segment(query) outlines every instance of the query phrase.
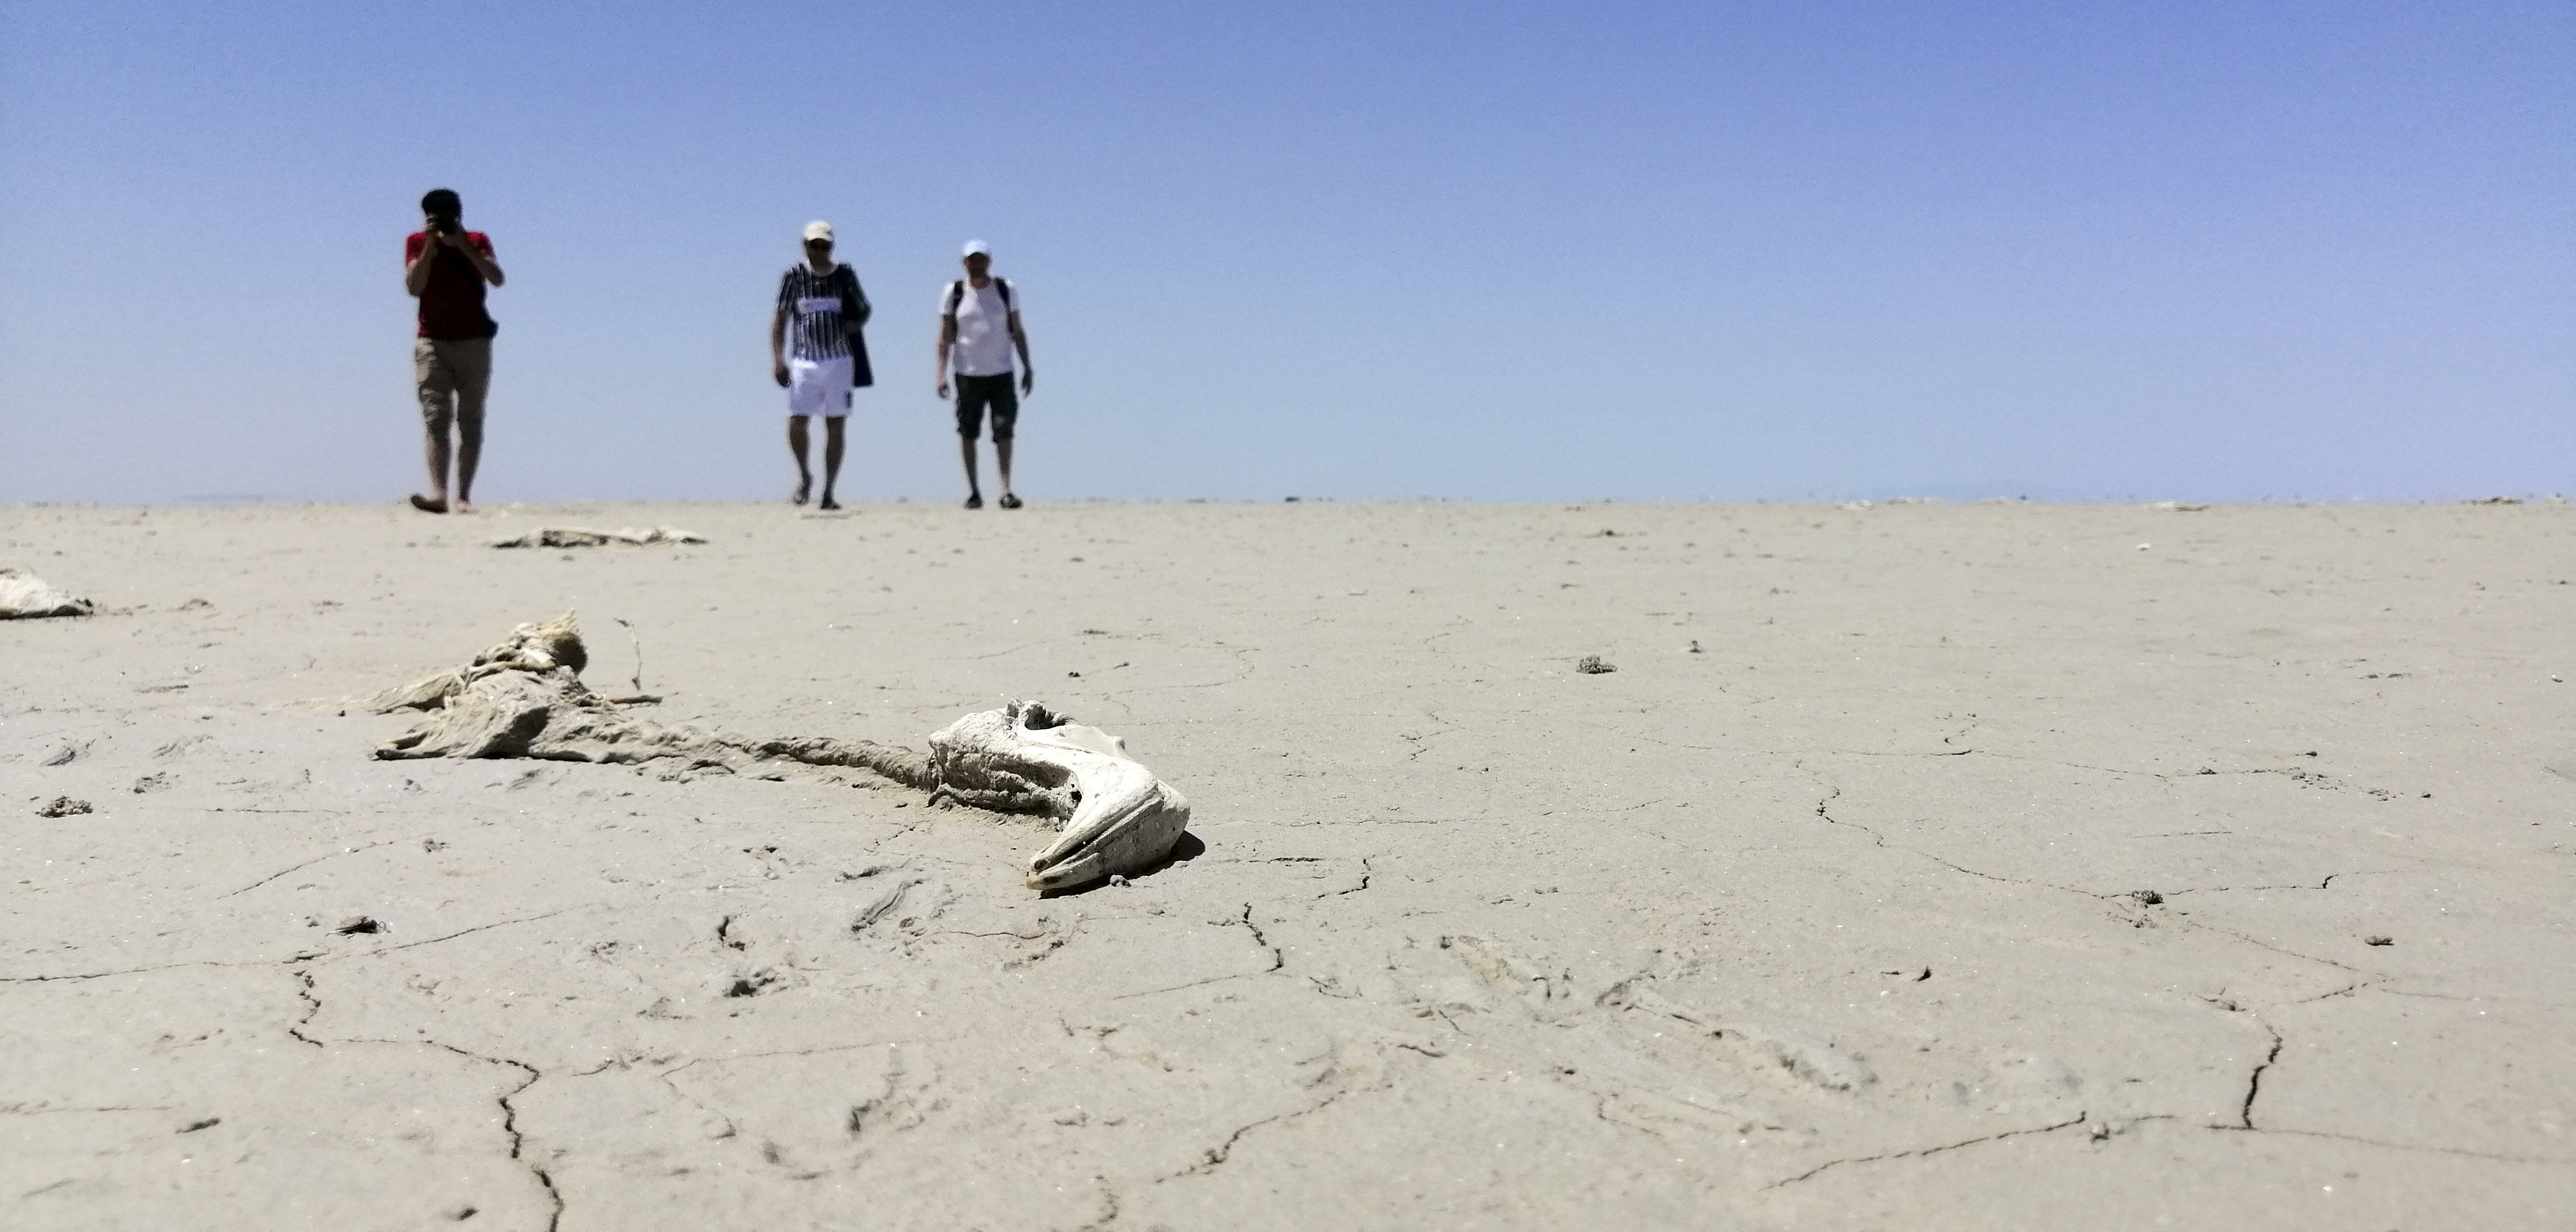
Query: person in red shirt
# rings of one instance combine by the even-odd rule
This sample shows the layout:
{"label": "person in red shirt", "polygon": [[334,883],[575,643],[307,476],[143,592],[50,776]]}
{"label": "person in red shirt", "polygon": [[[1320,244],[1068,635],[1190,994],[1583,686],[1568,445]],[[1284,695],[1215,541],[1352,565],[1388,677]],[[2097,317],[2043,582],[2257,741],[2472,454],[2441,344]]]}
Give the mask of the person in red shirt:
{"label": "person in red shirt", "polygon": [[[487,235],[462,229],[460,196],[441,187],[423,196],[424,229],[405,238],[405,287],[419,301],[414,355],[415,385],[425,428],[430,494],[412,494],[410,504],[427,513],[472,513],[470,497],[481,449],[485,399],[491,372],[491,339],[498,329],[484,308],[485,288],[505,283]],[[455,468],[454,499],[451,504],[448,474],[452,451]],[[450,425],[456,438],[451,452]]]}

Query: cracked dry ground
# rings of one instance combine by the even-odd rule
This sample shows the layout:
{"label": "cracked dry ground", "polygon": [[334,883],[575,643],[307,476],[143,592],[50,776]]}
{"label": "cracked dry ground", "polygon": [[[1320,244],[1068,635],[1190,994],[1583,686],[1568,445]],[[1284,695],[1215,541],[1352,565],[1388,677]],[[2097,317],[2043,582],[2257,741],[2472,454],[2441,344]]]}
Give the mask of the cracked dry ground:
{"label": "cracked dry ground", "polygon": [[[1455,507],[1041,506],[1009,518],[883,505],[835,519],[740,507],[583,507],[466,522],[345,508],[0,512],[0,556],[102,601],[96,618],[0,625],[0,783],[12,872],[0,949],[0,1222],[14,1228],[1823,1228],[2542,1228],[2576,1224],[2576,899],[2576,685],[2576,523],[2563,508]],[[913,744],[963,711],[1036,696],[1117,733],[1197,807],[1185,860],[1124,886],[1038,901],[1018,879],[1043,830],[835,773],[499,762],[374,763],[365,754],[402,721],[342,712],[339,700],[440,667],[563,607],[581,609],[604,689],[641,674],[666,720]],[[687,525],[703,548],[493,553],[479,541],[541,523]],[[65,794],[95,812],[40,819]]]}

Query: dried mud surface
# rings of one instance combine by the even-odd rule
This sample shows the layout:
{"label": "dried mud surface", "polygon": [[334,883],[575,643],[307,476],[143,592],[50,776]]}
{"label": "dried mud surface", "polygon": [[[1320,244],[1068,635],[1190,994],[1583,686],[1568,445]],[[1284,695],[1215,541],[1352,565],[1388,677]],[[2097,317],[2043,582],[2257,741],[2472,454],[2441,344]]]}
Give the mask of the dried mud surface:
{"label": "dried mud surface", "polygon": [[[2576,1219],[2576,685],[2576,522],[2563,507],[1390,506],[1310,504],[940,508],[603,505],[447,519],[355,507],[0,509],[0,559],[95,598],[96,616],[0,625],[0,829],[10,853],[0,941],[0,1217],[12,1229],[1261,1228],[2542,1228]],[[1197,806],[1179,861],[1125,885],[1040,900],[1019,883],[1046,830],[840,771],[370,759],[405,720],[348,705],[569,607],[580,610],[602,691],[661,694],[657,718],[750,733],[921,743],[957,714],[1034,696],[1114,733]],[[707,545],[497,553],[492,538],[546,522],[691,526]]]}

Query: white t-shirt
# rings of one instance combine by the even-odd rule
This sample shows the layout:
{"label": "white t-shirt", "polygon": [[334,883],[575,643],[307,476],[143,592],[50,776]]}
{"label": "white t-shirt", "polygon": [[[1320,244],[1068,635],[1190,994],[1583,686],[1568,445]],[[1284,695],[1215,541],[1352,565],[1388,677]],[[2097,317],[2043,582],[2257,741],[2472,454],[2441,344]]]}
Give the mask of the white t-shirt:
{"label": "white t-shirt", "polygon": [[[969,280],[958,283],[960,291],[955,312],[957,331],[950,355],[953,372],[961,376],[987,376],[1014,372],[1013,346],[1008,327],[1008,315],[1021,307],[1021,286],[1012,282],[1009,304],[1006,308],[997,279],[988,279],[987,285],[978,289]],[[939,303],[943,314],[947,313],[949,286],[942,286]]]}

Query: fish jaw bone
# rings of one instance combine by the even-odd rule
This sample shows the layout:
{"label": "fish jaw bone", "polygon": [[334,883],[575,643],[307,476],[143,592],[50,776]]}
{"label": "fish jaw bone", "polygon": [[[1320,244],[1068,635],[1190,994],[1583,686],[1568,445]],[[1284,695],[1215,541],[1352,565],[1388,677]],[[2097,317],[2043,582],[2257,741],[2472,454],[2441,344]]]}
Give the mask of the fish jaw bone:
{"label": "fish jaw bone", "polygon": [[1026,885],[1043,893],[1073,888],[1110,876],[1149,869],[1168,855],[1189,823],[1188,800],[1124,753],[1124,740],[1056,713],[1039,701],[1014,701],[1004,708],[964,716],[929,738],[942,789],[993,808],[1049,813],[1064,819],[1055,840],[1031,859]]}
{"label": "fish jaw bone", "polygon": [[1078,800],[1075,811],[1053,842],[1031,859],[1027,886],[1046,893],[1084,884],[1114,874],[1133,873],[1152,866],[1168,855],[1189,823],[1190,807],[1184,795],[1157,780],[1141,763],[1084,752],[1069,756]]}

